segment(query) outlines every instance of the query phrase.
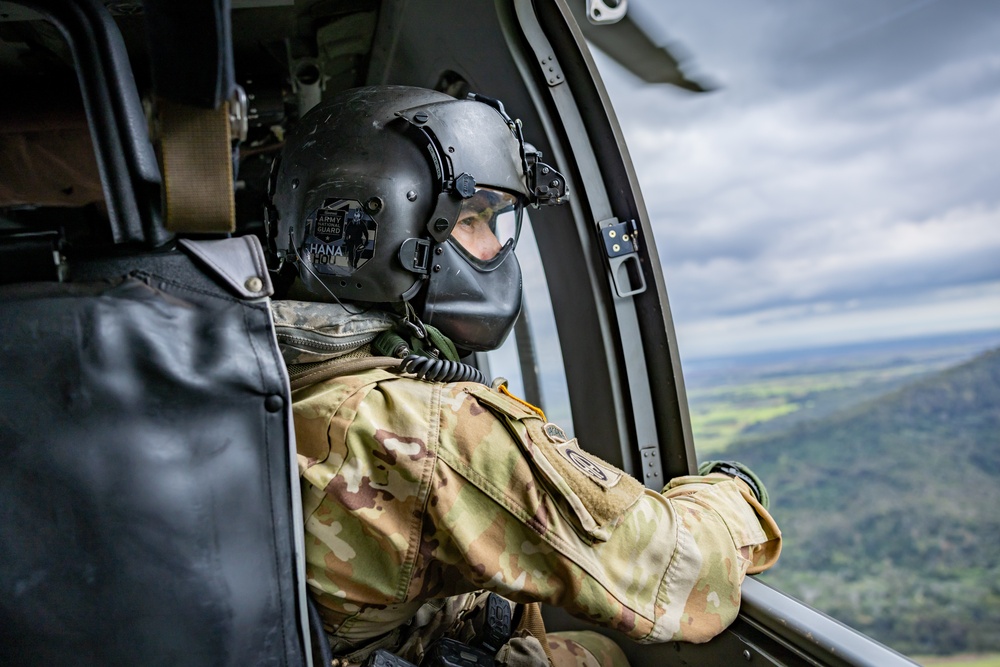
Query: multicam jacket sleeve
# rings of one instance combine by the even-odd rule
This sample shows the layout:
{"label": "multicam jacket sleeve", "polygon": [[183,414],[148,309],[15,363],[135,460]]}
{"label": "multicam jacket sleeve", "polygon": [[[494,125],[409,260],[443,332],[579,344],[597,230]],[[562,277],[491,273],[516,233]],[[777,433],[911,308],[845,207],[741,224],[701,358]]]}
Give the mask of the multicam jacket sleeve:
{"label": "multicam jacket sleeve", "polygon": [[573,615],[622,631],[640,642],[707,641],[736,618],[743,576],[771,565],[780,547],[780,533],[765,510],[729,477],[692,477],[675,480],[663,494],[644,489],[637,481],[588,453],[525,405],[483,386],[468,383],[436,384],[403,378],[378,370],[316,384],[296,392],[294,410],[305,506],[308,578],[334,639],[355,642],[379,635],[409,619],[423,601],[485,588],[518,602],[541,601],[563,607]]}

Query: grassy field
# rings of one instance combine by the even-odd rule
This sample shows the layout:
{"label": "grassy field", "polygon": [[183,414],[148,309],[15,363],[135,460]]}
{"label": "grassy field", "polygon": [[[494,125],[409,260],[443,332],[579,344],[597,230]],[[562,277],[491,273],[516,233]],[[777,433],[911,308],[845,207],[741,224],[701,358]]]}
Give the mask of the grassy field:
{"label": "grassy field", "polygon": [[942,657],[940,656],[931,656],[927,657],[915,656],[912,659],[922,665],[929,667],[939,665],[945,665],[951,667],[1000,667],[1000,654],[986,654],[984,655],[962,655]]}
{"label": "grassy field", "polygon": [[700,453],[714,453],[724,450],[733,440],[771,433],[798,420],[816,418],[867,400],[891,390],[906,381],[942,367],[924,362],[914,362],[887,368],[836,371],[767,377],[766,370],[762,377],[748,377],[731,384],[706,387],[691,387],[688,395],[696,447]]}
{"label": "grassy field", "polygon": [[771,435],[802,421],[816,419],[873,399],[928,373],[948,367],[972,356],[987,345],[978,339],[971,341],[930,341],[923,344],[911,343],[893,347],[884,345],[771,356],[762,358],[694,363],[684,370],[696,448],[702,456],[722,452],[731,442]]}

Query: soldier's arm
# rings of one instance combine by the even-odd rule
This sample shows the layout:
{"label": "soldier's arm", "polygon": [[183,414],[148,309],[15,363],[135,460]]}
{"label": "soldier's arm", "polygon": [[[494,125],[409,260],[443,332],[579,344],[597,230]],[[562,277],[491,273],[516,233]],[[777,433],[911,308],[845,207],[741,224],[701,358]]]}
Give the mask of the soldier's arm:
{"label": "soldier's arm", "polygon": [[563,607],[572,614],[621,631],[642,642],[677,640],[706,641],[730,624],[738,612],[742,579],[748,571],[757,572],[773,563],[780,548],[780,534],[769,514],[738,481],[722,475],[676,479],[663,494],[646,490],[633,479],[557,436],[548,437],[544,423],[528,410],[485,391],[451,386],[444,394],[439,447],[425,520],[421,565],[416,570],[415,586],[439,586],[434,577],[459,577],[521,602],[542,601]]}
{"label": "soldier's arm", "polygon": [[531,412],[479,385],[439,385],[403,379],[382,382],[371,392],[372,382],[393,378],[382,370],[299,391],[296,401],[296,433],[305,486],[306,542],[310,585],[328,622],[336,628],[349,619],[354,638],[371,637],[405,621],[422,600],[486,588],[520,602],[542,601],[563,607],[575,615],[622,631],[640,641],[706,641],[733,620],[739,607],[739,586],[753,559],[759,568],[776,554],[780,539],[763,508],[756,512],[735,481],[723,476],[682,478],[671,483],[665,495],[644,489],[638,482],[562,439]]}

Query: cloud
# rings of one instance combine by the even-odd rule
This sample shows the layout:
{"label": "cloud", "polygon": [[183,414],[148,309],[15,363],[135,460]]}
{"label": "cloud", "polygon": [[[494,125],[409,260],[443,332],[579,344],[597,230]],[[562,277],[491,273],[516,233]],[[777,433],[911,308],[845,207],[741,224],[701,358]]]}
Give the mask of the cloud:
{"label": "cloud", "polygon": [[905,87],[967,58],[993,50],[999,33],[995,5],[988,0],[968,0],[958,3],[935,0],[910,0],[897,2],[808,5],[800,7],[796,17],[798,39],[782,40],[778,56],[793,66],[773,70],[775,81],[785,85],[810,87],[837,84],[858,93],[872,90]]}
{"label": "cloud", "polygon": [[[653,16],[687,46],[704,71],[721,72],[728,85],[716,93],[696,96],[670,89],[643,86],[601,55],[597,56],[639,176],[680,331],[710,332],[721,346],[739,345],[740,329],[795,324],[796,340],[820,339],[805,335],[811,325],[824,339],[882,327],[871,336],[914,335],[918,315],[927,331],[938,331],[937,315],[923,303],[946,307],[954,321],[981,328],[982,318],[955,314],[956,302],[972,309],[997,302],[975,296],[987,293],[1000,278],[1000,193],[994,164],[1000,143],[1000,53],[1000,8],[982,5],[975,13],[962,4],[921,1],[907,3],[805,4],[766,8],[727,1],[659,7]],[[938,297],[949,290],[962,291],[958,302]],[[774,346],[788,338],[771,332]],[[727,16],[724,22],[708,20],[708,14]],[[875,307],[897,315],[878,317]],[[989,321],[1000,328],[1000,314]]]}
{"label": "cloud", "polygon": [[667,279],[673,293],[681,292],[683,299],[673,298],[674,309],[685,316],[731,315],[778,306],[874,298],[903,298],[946,286],[984,284],[1000,279],[1000,224],[1000,207],[989,209],[980,206],[950,211],[943,216],[926,220],[893,220],[857,218],[797,229],[781,238],[774,238],[765,251],[749,261],[723,257],[667,265]]}
{"label": "cloud", "polygon": [[853,300],[837,304],[819,301],[797,306],[786,306],[759,310],[732,317],[710,317],[677,321],[678,344],[683,357],[689,359],[731,356],[774,350],[790,350],[838,344],[887,340],[927,335],[1000,330],[1000,281],[982,285],[935,289],[922,294],[916,299],[891,299]]}

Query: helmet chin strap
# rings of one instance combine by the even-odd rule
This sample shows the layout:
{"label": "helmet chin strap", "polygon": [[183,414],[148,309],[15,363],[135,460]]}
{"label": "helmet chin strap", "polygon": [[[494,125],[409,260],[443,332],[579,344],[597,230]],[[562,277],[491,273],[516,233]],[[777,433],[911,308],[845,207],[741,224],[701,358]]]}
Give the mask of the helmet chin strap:
{"label": "helmet chin strap", "polygon": [[404,305],[406,313],[403,322],[406,327],[411,331],[416,338],[424,341],[427,337],[427,332],[425,327],[419,318],[412,304],[408,301],[404,301]]}

